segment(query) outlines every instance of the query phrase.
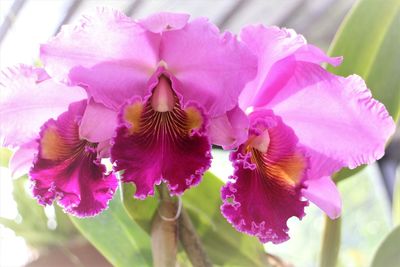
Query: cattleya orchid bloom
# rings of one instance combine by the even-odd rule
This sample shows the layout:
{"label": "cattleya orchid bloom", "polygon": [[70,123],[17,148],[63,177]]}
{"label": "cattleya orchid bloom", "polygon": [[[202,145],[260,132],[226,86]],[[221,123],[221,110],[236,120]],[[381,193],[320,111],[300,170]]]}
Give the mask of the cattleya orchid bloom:
{"label": "cattleya orchid bloom", "polygon": [[82,137],[91,142],[106,142],[111,139],[111,159],[115,166],[114,171],[123,171],[122,182],[135,182],[136,188],[135,196],[140,199],[154,194],[154,185],[166,182],[172,194],[180,194],[188,188],[199,183],[204,172],[211,166],[211,142],[227,146],[231,146],[238,142],[235,131],[228,132],[218,130],[229,112],[233,114],[232,121],[239,121],[233,126],[247,128],[247,119],[242,124],[244,115],[237,106],[239,95],[247,82],[255,76],[257,60],[247,47],[229,33],[220,34],[218,29],[204,18],[196,19],[189,22],[189,15],[183,14],[159,13],[142,20],[135,21],[116,11],[105,9],[98,9],[96,15],[86,17],[75,26],[65,26],[57,36],[41,47],[41,58],[46,68],[53,77],[70,85],[83,86],[88,92],[90,99],[81,121],[79,132]]}
{"label": "cattleya orchid bloom", "polygon": [[383,156],[385,143],[395,130],[395,124],[382,104],[373,99],[363,80],[355,74],[346,78],[334,75],[323,69],[320,65],[323,61],[336,66],[341,63],[341,58],[330,58],[317,48],[306,43],[303,37],[289,30],[283,30],[274,27],[250,26],[241,30],[240,37],[258,58],[258,70],[256,78],[248,83],[239,98],[239,106],[248,113],[250,124],[247,140],[229,155],[235,170],[229,182],[222,189],[223,204],[221,208],[222,213],[237,230],[256,236],[263,242],[279,243],[288,239],[287,219],[294,216],[300,219],[304,216],[304,209],[309,200],[318,206],[332,219],[338,218],[341,211],[341,200],[335,184],[331,181],[331,175],[344,167],[354,168],[362,164],[368,164]]}
{"label": "cattleya orchid bloom", "polygon": [[1,73],[0,80],[2,96],[0,103],[1,125],[1,142],[3,146],[15,147],[19,148],[11,158],[10,167],[14,175],[18,177],[26,173],[34,161],[30,172],[33,194],[41,204],[51,204],[56,198],[61,206],[68,212],[77,216],[92,216],[106,208],[108,202],[112,197],[117,185],[117,181],[114,175],[106,173],[105,167],[99,162],[100,158],[97,157],[97,143],[91,143],[79,137],[78,125],[86,106],[87,93],[80,87],[70,87],[54,82],[43,69],[21,65]]}
{"label": "cattleya orchid bloom", "polygon": [[[56,199],[66,212],[79,216],[92,216],[105,209],[117,186],[117,180],[114,174],[107,173],[100,159],[111,157],[115,171],[121,171],[122,182],[133,182],[136,186],[135,198],[143,198],[154,193],[154,186],[164,181],[168,184],[171,194],[180,194],[186,189],[199,183],[204,172],[211,166],[211,143],[233,148],[246,138],[245,130],[248,126],[248,119],[238,106],[238,98],[246,83],[255,77],[257,65],[256,56],[230,32],[221,34],[215,26],[202,17],[189,22],[189,14],[159,13],[137,22],[114,10],[98,9],[94,15],[85,17],[75,25],[63,27],[59,34],[41,47],[40,58],[46,71],[40,69],[46,76],[46,81],[32,76],[39,70],[30,70],[28,74],[19,68],[4,84],[5,89],[10,91],[11,97],[4,98],[1,109],[5,114],[12,113],[12,106],[19,96],[36,112],[30,115],[20,104],[20,120],[12,122],[14,115],[2,124],[2,138],[16,138],[24,132],[19,125],[23,125],[29,116],[35,116],[33,124],[29,124],[29,138],[14,141],[12,145],[19,148],[11,165],[19,173],[23,172],[19,166],[32,162],[31,154],[36,154],[29,174],[33,184],[33,194],[41,204],[50,204]],[[50,93],[71,94],[64,99],[46,100],[46,92],[41,90],[44,85],[52,86]],[[46,112],[58,100],[63,104],[62,109],[52,113]],[[24,89],[24,79],[29,79],[29,87]],[[40,91],[40,95],[30,100],[31,95]]]}

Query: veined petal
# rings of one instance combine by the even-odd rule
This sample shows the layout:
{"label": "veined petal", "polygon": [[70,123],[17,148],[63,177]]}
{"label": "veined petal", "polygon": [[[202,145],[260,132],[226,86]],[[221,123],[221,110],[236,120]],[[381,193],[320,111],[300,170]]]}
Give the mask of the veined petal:
{"label": "veined petal", "polygon": [[235,108],[231,110],[220,116],[211,119],[210,123],[209,132],[210,137],[213,144],[222,146],[225,149],[232,149],[237,147],[246,141],[247,137],[249,124],[247,116],[237,105]]}
{"label": "veined petal", "polygon": [[341,64],[341,57],[327,57],[324,52],[317,47],[307,44],[303,36],[290,29],[280,29],[276,27],[266,27],[262,25],[245,27],[240,34],[241,39],[258,58],[258,70],[255,79],[248,83],[240,96],[240,107],[245,110],[248,106],[262,106],[269,101],[271,97],[276,93],[277,88],[282,87],[293,72],[293,62],[300,61],[311,62],[317,64],[326,62],[335,66]]}
{"label": "veined petal", "polygon": [[297,144],[297,139],[292,130],[270,111],[263,110],[254,112],[250,116],[250,129],[248,141],[239,147],[237,151],[231,152],[231,158],[235,171],[232,177],[233,181],[227,183],[222,190],[223,204],[221,208],[222,213],[237,230],[256,236],[263,242],[281,243],[289,238],[288,233],[287,221],[290,217],[295,216],[301,219],[304,215],[304,208],[308,203],[302,200],[301,191],[307,170],[307,158],[302,150]]}
{"label": "veined petal", "polygon": [[112,174],[106,174],[105,166],[101,164],[97,154],[97,144],[80,139],[78,134],[79,130],[78,123],[85,109],[86,101],[71,104],[69,110],[59,116],[57,120],[50,120],[43,125],[40,135],[38,155],[30,172],[31,181],[33,182],[33,194],[38,200],[40,204],[45,205],[51,204],[56,199],[66,212],[79,217],[84,217],[96,215],[107,207],[108,202],[112,197],[117,187],[117,178]]}
{"label": "veined petal", "polygon": [[318,178],[329,175],[343,167],[354,168],[362,164],[369,164],[383,156],[386,141],[394,133],[395,125],[392,119],[383,105],[371,97],[371,93],[360,76],[354,75],[344,78],[329,73],[319,66],[311,63],[296,62],[293,74],[285,85],[281,88],[277,88],[277,92],[266,106],[271,109],[295,130],[301,144],[309,149],[311,167],[310,178]]}
{"label": "veined petal", "polygon": [[[166,88],[164,83],[167,78],[161,75],[159,83],[153,91],[153,95],[145,101],[135,99],[123,108],[119,117],[120,121],[111,151],[111,157],[117,171],[123,170],[122,181],[135,183],[136,187],[135,197],[144,198],[154,194],[154,185],[166,181],[172,194],[179,194],[188,188],[199,183],[203,174],[210,166],[211,156],[210,152],[211,148],[208,138],[205,134],[207,119],[198,105],[189,104],[182,108],[178,98],[169,85],[169,89]],[[168,92],[157,92],[159,90],[170,90],[169,94],[173,95],[173,106],[169,106],[170,98],[165,96]]]}
{"label": "veined petal", "polygon": [[88,103],[82,118],[79,129],[79,133],[80,137],[94,143],[103,142],[112,138],[114,132],[117,125],[117,117],[118,113],[112,109],[108,108],[102,104],[96,103],[91,99]]}
{"label": "veined petal", "polygon": [[134,95],[144,95],[148,92],[140,90],[146,88],[146,82],[154,71],[159,60],[158,55],[160,36],[148,31],[120,12],[107,9],[98,9],[95,15],[85,17],[76,25],[64,26],[61,32],[54,38],[47,43],[41,46],[41,58],[46,68],[53,77],[74,84],[84,85],[96,102],[102,103],[108,107],[117,109]]}
{"label": "veined petal", "polygon": [[160,58],[166,63],[168,71],[172,73],[182,84],[182,88],[176,88],[177,93],[183,96],[186,101],[192,100],[198,103],[212,116],[218,116],[229,110],[233,109],[237,104],[237,99],[245,84],[256,75],[257,64],[255,56],[241,43],[232,34],[228,33],[220,34],[218,28],[205,19],[195,19],[179,30],[169,31],[163,32],[160,48]]}
{"label": "veined petal", "polygon": [[157,33],[161,33],[165,31],[176,30],[182,29],[187,23],[189,19],[190,15],[186,14],[178,13],[165,12],[156,13],[151,15],[146,18],[138,21],[138,23],[144,28],[152,32]]}
{"label": "veined petal", "polygon": [[3,71],[0,76],[0,90],[1,94],[0,105],[0,142],[2,146],[18,146],[26,143],[36,138],[40,130],[41,125],[50,118],[54,118],[68,109],[68,105],[72,102],[88,98],[85,91],[79,87],[68,87],[64,85],[56,83],[49,77],[43,69],[30,67],[23,65]]}

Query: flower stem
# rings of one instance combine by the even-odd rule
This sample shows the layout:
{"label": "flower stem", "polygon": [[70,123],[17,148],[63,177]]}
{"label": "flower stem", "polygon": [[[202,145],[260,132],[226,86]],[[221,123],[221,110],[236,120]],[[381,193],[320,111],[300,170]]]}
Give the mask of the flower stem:
{"label": "flower stem", "polygon": [[190,261],[194,267],[209,267],[213,266],[206,253],[202,245],[199,237],[197,234],[189,215],[183,208],[181,214],[179,218],[179,238],[186,253]]}
{"label": "flower stem", "polygon": [[160,203],[156,213],[153,219],[151,230],[152,251],[153,259],[153,263],[155,267],[176,267],[176,259],[178,243],[178,237],[177,233],[178,227],[178,222],[175,217],[179,211],[178,204],[175,197],[174,198],[169,195],[169,191],[165,184],[161,184],[158,188],[160,195]]}
{"label": "flower stem", "polygon": [[325,218],[325,227],[323,236],[321,256],[320,263],[320,267],[336,267],[337,265],[340,246],[341,236],[341,217],[335,220],[331,220],[327,215]]}

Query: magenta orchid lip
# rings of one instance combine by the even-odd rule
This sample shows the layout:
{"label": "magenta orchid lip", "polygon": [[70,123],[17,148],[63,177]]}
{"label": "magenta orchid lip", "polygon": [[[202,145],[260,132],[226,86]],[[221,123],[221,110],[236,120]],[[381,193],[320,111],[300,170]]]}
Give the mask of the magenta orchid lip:
{"label": "magenta orchid lip", "polygon": [[[205,18],[190,19],[190,15],[165,12],[154,14],[145,19],[134,20],[117,11],[98,8],[92,15],[83,17],[77,24],[65,26],[59,34],[40,47],[40,57],[44,68],[35,68],[22,65],[1,73],[1,89],[5,93],[0,102],[0,111],[8,117],[0,122],[2,144],[17,149],[14,172],[26,172],[27,163],[34,163],[29,172],[34,195],[40,204],[47,205],[56,201],[66,212],[79,217],[93,216],[106,209],[118,186],[117,172],[121,182],[134,183],[136,187],[135,197],[141,199],[154,195],[155,186],[165,181],[172,195],[180,195],[200,183],[212,160],[211,144],[232,150],[230,157],[235,171],[222,189],[221,214],[239,231],[255,236],[262,242],[280,243],[289,239],[287,220],[292,217],[302,218],[309,201],[317,205],[331,218],[337,218],[341,212],[341,198],[331,176],[344,167],[352,168],[373,162],[383,156],[385,144],[396,126],[384,106],[373,98],[364,81],[357,75],[342,77],[330,73],[321,66],[324,62],[338,67],[342,61],[342,57],[329,57],[319,48],[306,43],[305,38],[291,30],[259,25],[244,27],[237,36],[229,32],[222,32]],[[114,169],[108,172],[100,160],[110,157]]]}

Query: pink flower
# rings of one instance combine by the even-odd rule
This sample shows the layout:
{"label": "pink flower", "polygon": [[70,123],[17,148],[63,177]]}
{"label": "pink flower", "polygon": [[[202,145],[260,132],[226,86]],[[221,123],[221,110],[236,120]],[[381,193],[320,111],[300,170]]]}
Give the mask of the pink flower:
{"label": "pink flower", "polygon": [[[172,194],[179,194],[188,188],[199,183],[202,175],[209,168],[211,159],[211,142],[230,147],[242,142],[247,137],[242,133],[248,126],[247,118],[237,106],[239,95],[247,82],[255,76],[256,68],[256,57],[230,33],[220,34],[218,29],[204,18],[196,19],[189,22],[189,15],[183,14],[161,13],[153,15],[143,20],[135,21],[118,12],[99,8],[94,16],[86,17],[75,26],[67,26],[52,40],[41,47],[41,59],[52,76],[71,85],[81,85],[87,90],[90,100],[83,116],[79,131],[82,136],[91,142],[103,142],[111,140],[111,157],[117,171],[123,170],[122,181],[135,183],[137,189],[134,196],[143,198],[154,193],[154,185],[163,181],[167,182]],[[223,128],[227,123],[231,129]]]}
{"label": "pink flower", "polygon": [[56,198],[64,210],[77,216],[85,216],[94,215],[105,209],[117,186],[117,181],[114,175],[106,175],[104,166],[100,164],[96,149],[98,144],[89,142],[79,137],[78,130],[78,125],[86,106],[87,95],[81,87],[69,87],[54,82],[43,69],[21,65],[3,72],[0,77],[2,96],[0,104],[1,126],[1,138],[3,146],[14,147],[18,149],[11,160],[10,165],[13,173],[19,176],[25,174],[34,162],[30,172],[30,176],[33,183],[33,194],[41,204],[51,204]]}
{"label": "pink flower", "polygon": [[231,180],[222,189],[223,204],[221,208],[223,214],[237,230],[256,236],[263,242],[279,243],[289,239],[287,221],[292,215],[301,219],[304,215],[304,208],[309,200],[318,206],[332,219],[337,218],[341,211],[341,200],[335,184],[331,181],[331,175],[344,167],[354,168],[362,164],[368,164],[383,156],[385,143],[395,130],[394,122],[382,104],[373,99],[363,80],[355,74],[346,78],[334,75],[324,70],[319,64],[326,62],[336,66],[341,63],[341,58],[330,58],[317,48],[306,43],[303,37],[293,32],[272,27],[252,26],[243,29],[240,36],[258,58],[258,70],[256,78],[247,84],[239,99],[240,108],[249,112],[250,128],[247,140],[235,151],[230,154],[235,170]]}

